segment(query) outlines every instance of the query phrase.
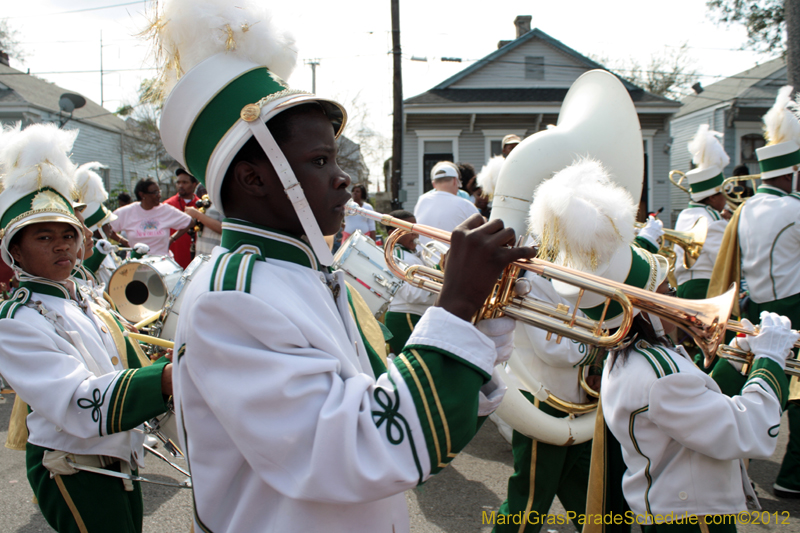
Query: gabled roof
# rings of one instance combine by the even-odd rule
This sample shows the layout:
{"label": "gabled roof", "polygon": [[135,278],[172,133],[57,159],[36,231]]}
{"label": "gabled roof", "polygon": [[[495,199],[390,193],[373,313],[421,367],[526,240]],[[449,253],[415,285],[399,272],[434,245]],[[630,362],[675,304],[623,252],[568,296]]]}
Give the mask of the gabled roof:
{"label": "gabled roof", "polygon": [[738,106],[759,107],[769,108],[774,102],[778,89],[787,83],[786,62],[784,58],[778,58],[761,64],[705,87],[701,94],[687,96],[682,101],[683,106],[674,119],[724,102],[736,100]]}
{"label": "gabled roof", "polygon": [[[17,70],[0,63],[0,110],[3,106],[28,104],[36,108],[56,114],[59,114],[59,99],[62,94],[70,91],[40,78]],[[120,132],[126,131],[126,125],[124,120],[87,98],[85,106],[75,110],[72,120],[88,123],[109,130]]]}
{"label": "gabled roof", "polygon": [[[437,85],[433,89],[408,99],[403,103],[413,105],[425,104],[430,105],[464,103],[561,103],[568,89],[543,87],[537,88],[479,89],[453,88],[451,86],[520,46],[534,39],[538,39],[571,57],[580,64],[585,65],[587,70],[598,69],[607,70],[604,66],[583,55],[537,28],[535,28],[491,53]],[[617,76],[629,92],[635,103],[655,104],[678,107],[679,103],[663,97],[654,95],[622,78]]]}

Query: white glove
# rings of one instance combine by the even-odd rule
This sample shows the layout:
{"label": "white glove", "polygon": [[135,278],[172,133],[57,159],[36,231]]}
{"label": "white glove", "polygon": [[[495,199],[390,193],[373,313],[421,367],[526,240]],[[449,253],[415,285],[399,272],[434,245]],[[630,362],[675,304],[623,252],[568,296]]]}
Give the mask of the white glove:
{"label": "white glove", "polygon": [[148,254],[150,250],[150,249],[149,245],[142,243],[137,243],[133,246],[133,250],[138,254],[143,256]]}
{"label": "white glove", "polygon": [[646,225],[639,232],[638,236],[645,239],[658,249],[659,246],[659,241],[664,233],[663,226],[663,222],[652,216],[648,218]]}
{"label": "white glove", "polygon": [[499,318],[482,320],[477,324],[477,328],[495,343],[497,354],[495,364],[496,365],[506,362],[509,358],[514,348],[514,333],[516,326],[516,321],[509,317],[501,317]]}
{"label": "white glove", "polygon": [[99,252],[105,255],[111,254],[114,250],[113,245],[108,241],[104,239],[101,239],[96,242],[95,246]]}
{"label": "white glove", "polygon": [[750,350],[754,353],[756,358],[767,357],[777,362],[784,369],[787,358],[793,355],[791,351],[793,345],[798,339],[799,335],[791,329],[791,322],[787,317],[765,311],[761,315],[761,321],[759,334],[754,336],[748,335],[747,340]]}
{"label": "white glove", "polygon": [[504,397],[507,387],[500,375],[495,367],[490,381],[483,385],[479,392],[479,399],[478,416],[481,417],[490,415],[498,408]]}

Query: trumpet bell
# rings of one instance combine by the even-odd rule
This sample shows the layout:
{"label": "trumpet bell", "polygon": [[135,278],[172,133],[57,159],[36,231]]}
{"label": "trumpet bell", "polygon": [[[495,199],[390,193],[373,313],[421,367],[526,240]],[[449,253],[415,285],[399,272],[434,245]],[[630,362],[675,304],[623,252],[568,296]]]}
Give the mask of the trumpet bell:
{"label": "trumpet bell", "polygon": [[563,101],[556,126],[537,133],[525,139],[511,152],[501,169],[494,195],[490,220],[500,219],[518,235],[527,234],[527,220],[535,189],[542,182],[580,158],[587,157],[599,160],[608,171],[615,183],[627,189],[635,200],[641,197],[644,173],[643,144],[638,116],[627,89],[617,77],[604,70],[593,70],[582,75],[574,82]]}

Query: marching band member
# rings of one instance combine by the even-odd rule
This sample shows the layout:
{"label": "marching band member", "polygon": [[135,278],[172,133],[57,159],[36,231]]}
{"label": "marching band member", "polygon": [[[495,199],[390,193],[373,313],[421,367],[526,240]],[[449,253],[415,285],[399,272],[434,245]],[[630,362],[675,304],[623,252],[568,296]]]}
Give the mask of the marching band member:
{"label": "marching band member", "polygon": [[[404,283],[394,296],[384,317],[384,323],[393,335],[389,342],[392,353],[397,354],[402,351],[417,324],[426,310],[434,304],[436,294],[414,286],[408,283]],[[418,235],[414,233],[408,233],[399,239],[395,247],[394,252],[398,259],[408,265],[424,265],[425,263],[419,256],[417,250],[417,241]],[[412,213],[404,210],[397,210],[390,213],[390,216],[412,223],[417,223]],[[397,229],[391,227],[386,227],[390,234]]]}
{"label": "marching band member", "polygon": [[[767,146],[757,149],[762,181],[755,194],[739,207],[732,218],[723,239],[725,254],[721,250],[714,272],[714,279],[709,290],[709,296],[720,293],[722,286],[739,278],[739,265],[741,265],[741,277],[746,281],[749,293],[749,302],[742,315],[755,323],[764,311],[786,315],[794,328],[800,327],[800,200],[794,193],[797,189],[798,168],[800,168],[800,122],[796,116],[797,106],[791,99],[793,88],[788,86],[781,89],[774,105],[764,117]],[[780,472],[773,488],[777,497],[800,498],[800,409],[793,400],[788,407],[790,435],[789,442]]]}
{"label": "marching band member", "polygon": [[[746,510],[747,504],[758,505],[741,458],[769,457],[774,450],[782,408],[786,401],[788,384],[784,372],[785,361],[798,335],[790,329],[786,318],[767,313],[762,317],[760,334],[746,338],[756,356],[749,378],[736,397],[725,396],[716,382],[695,366],[682,347],[673,347],[665,334],[674,327],[655,316],[638,310],[623,347],[609,356],[602,375],[601,400],[605,422],[621,446],[626,469],[621,486],[632,512],[648,522],[650,530],[736,531],[732,517],[722,526],[704,520],[710,515],[731,515]],[[585,209],[587,217],[595,217],[594,222],[585,219],[579,232],[576,225],[567,226],[563,197],[571,194],[563,177],[568,167],[549,181],[551,194],[542,186],[535,199],[550,205],[558,216],[549,218],[543,232],[557,232],[551,241],[559,244],[553,254],[558,262],[570,263],[578,269],[655,292],[666,292],[667,262],[639,248],[631,247],[622,233],[610,249],[608,236],[616,229],[632,227],[635,212],[632,198],[614,213],[613,223],[608,223],[610,214],[591,206]],[[580,308],[592,319],[602,297],[594,294],[581,300]],[[574,305],[577,295],[576,287],[553,281],[557,291]],[[617,187],[608,182],[594,194],[599,198],[609,197]],[[622,310],[609,306],[609,327]],[[597,242],[607,246],[603,249],[585,245]],[[666,525],[663,520],[671,514],[675,522]]]}
{"label": "marching band member", "polygon": [[[141,532],[143,515],[141,488],[131,477],[143,463],[143,435],[139,425],[167,409],[166,401],[171,392],[171,364],[148,365],[132,342],[123,336],[122,326],[94,303],[90,295],[70,277],[83,244],[83,224],[76,218],[70,198],[74,188],[73,175],[75,168],[67,156],[78,132],[58,129],[55,124],[32,125],[24,130],[5,130],[0,145],[0,159],[4,164],[3,191],[0,195],[0,251],[5,262],[12,265],[20,285],[12,298],[0,304],[0,368],[20,399],[28,404],[30,409],[16,410],[21,419],[11,418],[9,434],[27,431],[26,458],[28,478],[46,521],[58,532]],[[109,471],[109,475],[80,471],[88,466]],[[124,481],[111,475],[129,476]]]}
{"label": "marching band member", "polygon": [[333,258],[322,236],[334,234],[342,224],[350,179],[336,164],[336,138],[347,119],[343,108],[335,102],[288,88],[279,76],[288,76],[296,60],[296,45],[287,35],[274,29],[262,3],[193,0],[167,2],[153,27],[166,60],[167,99],[162,110],[161,135],[167,151],[207,186],[210,199],[224,215],[222,242],[209,259],[214,268],[202,270],[187,289],[176,334],[176,411],[193,480],[196,530],[240,533],[274,531],[409,531],[404,492],[443,469],[477,432],[481,417],[492,411],[505,391],[492,378],[494,364],[509,351],[510,321],[485,321],[483,328],[494,329],[498,344],[469,322],[508,262],[533,255],[533,249],[502,247],[513,240],[513,232],[474,217],[455,231],[450,259],[458,264],[471,260],[471,270],[453,269],[436,304],[419,321],[406,348],[388,363],[366,333],[378,323],[353,320],[343,273],[328,271]]}
{"label": "marching band member", "polygon": [[690,269],[684,265],[684,249],[679,246],[675,248],[675,276],[678,284],[677,291],[678,298],[701,299],[706,297],[709,282],[727,223],[721,213],[727,203],[720,189],[724,180],[723,169],[730,161],[721,144],[722,134],[710,130],[708,124],[701,124],[689,147],[696,168],[686,173],[691,192],[691,200],[687,209],[681,211],[675,225],[676,231],[689,231],[701,216],[706,218],[708,223],[708,231],[701,253]]}

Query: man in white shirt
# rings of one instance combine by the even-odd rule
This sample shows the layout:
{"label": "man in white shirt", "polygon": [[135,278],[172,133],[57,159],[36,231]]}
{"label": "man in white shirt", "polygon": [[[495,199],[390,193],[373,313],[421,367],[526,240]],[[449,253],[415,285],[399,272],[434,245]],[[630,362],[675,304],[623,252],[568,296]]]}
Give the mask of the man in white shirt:
{"label": "man in white shirt", "polygon": [[[477,208],[469,201],[457,196],[457,192],[460,186],[460,173],[454,162],[443,161],[436,164],[431,171],[431,181],[434,189],[422,195],[417,202],[414,213],[418,223],[434,227],[451,232],[461,223],[478,212]],[[421,236],[419,241],[423,244],[430,241],[427,237]]]}
{"label": "man in white shirt", "polygon": [[[125,231],[128,239],[133,243],[144,243],[150,247],[150,255],[163,256],[169,255],[169,246],[186,232],[193,224],[193,219],[188,215],[167,204],[161,203],[160,188],[152,179],[145,179],[136,184],[134,191],[139,201],[114,211],[118,218],[110,224],[116,232]],[[179,230],[170,237],[169,233],[170,229]]]}

